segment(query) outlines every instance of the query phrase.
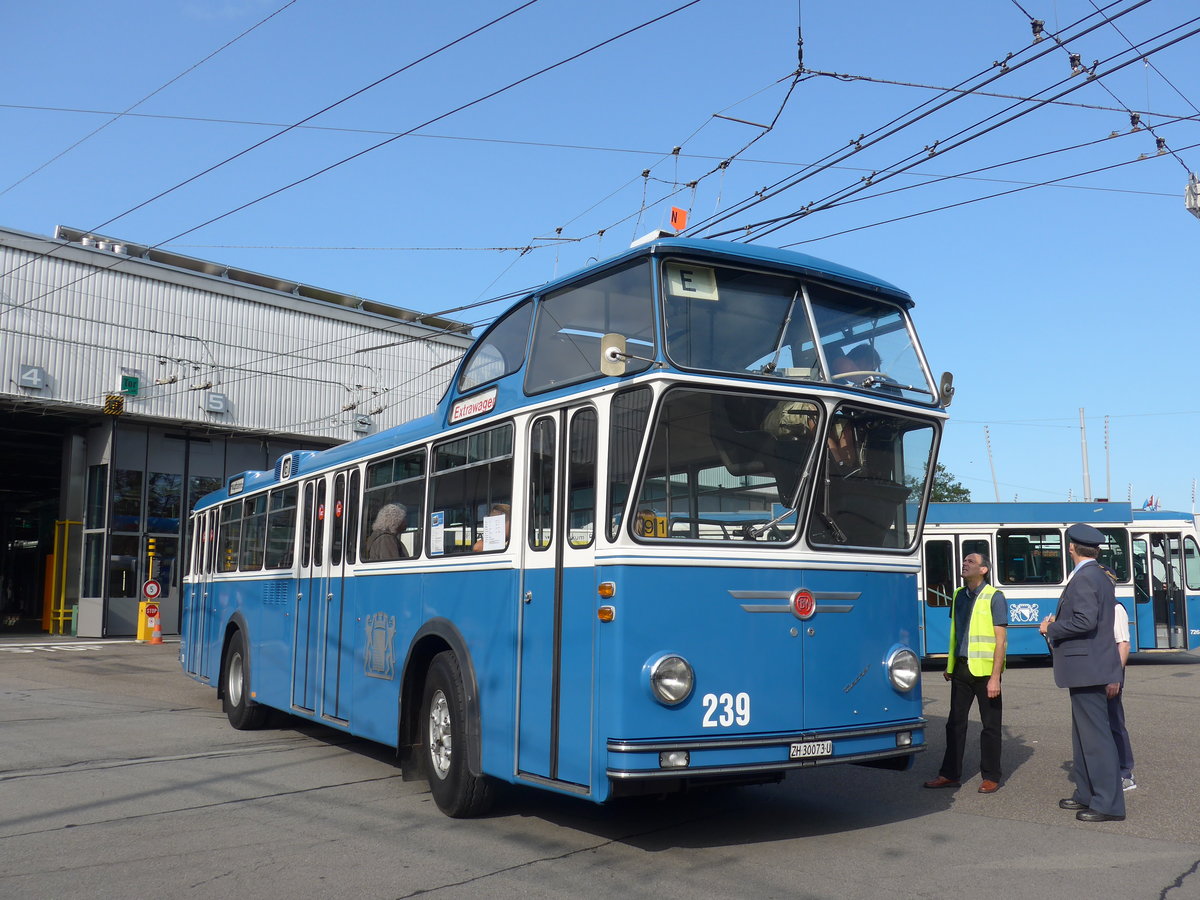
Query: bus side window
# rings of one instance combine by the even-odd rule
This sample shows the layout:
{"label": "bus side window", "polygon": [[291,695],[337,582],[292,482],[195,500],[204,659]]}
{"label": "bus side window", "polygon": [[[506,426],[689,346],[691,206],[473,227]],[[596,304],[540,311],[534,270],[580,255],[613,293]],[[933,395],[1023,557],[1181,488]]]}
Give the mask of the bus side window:
{"label": "bus side window", "polygon": [[586,547],[591,545],[594,539],[595,525],[597,435],[597,415],[594,409],[585,409],[575,415],[570,424],[568,471],[568,537],[571,547]]}
{"label": "bus side window", "polygon": [[[483,542],[486,517],[498,522],[497,505],[509,505],[513,496],[513,424],[506,424],[458,438],[436,446],[433,451],[430,502],[430,514],[442,513],[442,551],[446,556],[472,552],[477,542]],[[487,546],[485,552],[507,548],[508,538],[506,533],[503,547]],[[511,528],[511,514],[500,526]]]}
{"label": "bus side window", "polygon": [[1061,534],[1056,530],[1031,530],[1018,531],[1002,530],[997,533],[997,551],[1000,585],[1009,584],[1058,584],[1063,582],[1062,560],[1063,550]]}
{"label": "bus side window", "polygon": [[[361,562],[368,562],[419,557],[422,550],[422,529],[424,518],[422,506],[425,482],[425,450],[420,450],[390,457],[367,465],[361,524]],[[381,538],[379,531],[385,532]]]}
{"label": "bus side window", "polygon": [[610,414],[608,514],[608,535],[610,540],[615,540],[625,511],[635,466],[647,428],[652,394],[649,387],[639,387],[616,395],[613,399]]}
{"label": "bus side window", "polygon": [[953,544],[949,541],[931,540],[926,543],[924,561],[925,569],[924,576],[925,582],[926,604],[930,607],[950,607],[953,593],[954,575]]}
{"label": "bus side window", "polygon": [[254,571],[262,568],[265,548],[267,507],[267,494],[259,494],[244,500],[243,518],[239,568],[243,571]]}
{"label": "bus side window", "polygon": [[265,567],[269,569],[276,568],[290,568],[293,562],[296,524],[296,512],[298,489],[296,484],[271,491],[267,524]]}
{"label": "bus side window", "polygon": [[478,386],[518,370],[525,361],[526,346],[528,342],[533,302],[526,302],[508,313],[485,334],[471,352],[470,359],[465,363],[459,382],[459,391],[468,391]]}
{"label": "bus side window", "polygon": [[222,572],[232,572],[237,570],[241,531],[241,502],[230,502],[220,507],[220,522],[218,534],[218,556],[216,570]]}
{"label": "bus side window", "polygon": [[1187,588],[1194,591],[1200,589],[1200,551],[1195,540],[1190,536],[1185,536],[1184,541],[1185,574]]}

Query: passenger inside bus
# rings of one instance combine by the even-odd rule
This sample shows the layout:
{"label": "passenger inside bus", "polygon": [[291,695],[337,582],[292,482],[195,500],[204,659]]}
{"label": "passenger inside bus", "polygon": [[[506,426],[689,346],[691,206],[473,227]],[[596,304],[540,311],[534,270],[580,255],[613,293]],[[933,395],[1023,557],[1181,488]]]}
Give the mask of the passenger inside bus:
{"label": "passenger inside bus", "polygon": [[[501,550],[507,547],[511,530],[511,505],[503,503],[497,503],[492,506],[484,520],[484,534],[472,545],[472,551],[476,552]],[[503,530],[503,541],[499,537],[501,523]]]}
{"label": "passenger inside bus", "polygon": [[399,539],[407,523],[407,509],[403,504],[389,503],[381,507],[375,518],[367,543],[365,556],[368,561],[391,560],[405,558],[409,555]]}
{"label": "passenger inside bus", "polygon": [[867,374],[880,372],[881,360],[877,351],[869,343],[862,343],[852,348],[843,355],[832,357],[830,361],[831,379],[837,381],[843,380],[844,376],[863,376]]}

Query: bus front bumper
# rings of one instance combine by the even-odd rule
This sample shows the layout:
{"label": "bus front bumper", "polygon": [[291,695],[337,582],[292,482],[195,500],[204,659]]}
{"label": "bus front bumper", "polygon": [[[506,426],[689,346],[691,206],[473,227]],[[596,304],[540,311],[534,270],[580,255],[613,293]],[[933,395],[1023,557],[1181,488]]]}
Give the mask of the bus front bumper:
{"label": "bus front bumper", "polygon": [[778,777],[787,770],[844,763],[877,764],[887,760],[887,767],[907,768],[913,755],[926,749],[924,734],[926,719],[919,718],[910,721],[858,728],[846,728],[766,735],[660,740],[609,740],[607,776],[613,783],[678,779],[696,780],[738,778],[744,776]]}

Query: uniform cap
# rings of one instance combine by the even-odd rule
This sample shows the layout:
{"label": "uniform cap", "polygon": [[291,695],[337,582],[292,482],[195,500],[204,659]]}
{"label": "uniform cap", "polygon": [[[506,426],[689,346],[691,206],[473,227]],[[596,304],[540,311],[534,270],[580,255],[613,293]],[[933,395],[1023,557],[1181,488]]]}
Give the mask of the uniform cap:
{"label": "uniform cap", "polygon": [[1084,523],[1078,523],[1068,528],[1066,534],[1069,541],[1081,546],[1099,547],[1105,541],[1105,537],[1099,530],[1092,526]]}

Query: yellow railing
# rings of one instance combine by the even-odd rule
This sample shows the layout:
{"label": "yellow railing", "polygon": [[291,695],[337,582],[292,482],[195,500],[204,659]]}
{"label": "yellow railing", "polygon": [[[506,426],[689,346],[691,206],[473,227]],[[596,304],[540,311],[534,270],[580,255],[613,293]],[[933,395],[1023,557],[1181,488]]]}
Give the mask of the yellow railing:
{"label": "yellow railing", "polygon": [[44,602],[43,628],[52,634],[63,634],[69,631],[72,614],[72,605],[68,601],[68,562],[72,527],[80,528],[83,523],[72,521],[56,521],[54,535],[54,552],[47,560],[46,594]]}

